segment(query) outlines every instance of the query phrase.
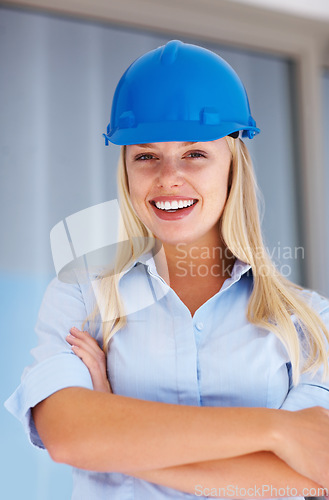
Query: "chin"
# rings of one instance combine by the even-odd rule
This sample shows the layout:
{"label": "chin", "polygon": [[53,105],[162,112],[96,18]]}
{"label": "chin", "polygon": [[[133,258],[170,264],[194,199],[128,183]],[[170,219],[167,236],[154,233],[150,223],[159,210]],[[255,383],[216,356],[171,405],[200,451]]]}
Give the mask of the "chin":
{"label": "chin", "polygon": [[161,237],[161,235],[156,235],[157,238],[161,241],[162,245],[166,245],[175,246],[179,244],[185,244],[187,245],[195,243],[198,239],[198,237],[196,236],[185,236],[180,234],[175,236],[167,237]]}

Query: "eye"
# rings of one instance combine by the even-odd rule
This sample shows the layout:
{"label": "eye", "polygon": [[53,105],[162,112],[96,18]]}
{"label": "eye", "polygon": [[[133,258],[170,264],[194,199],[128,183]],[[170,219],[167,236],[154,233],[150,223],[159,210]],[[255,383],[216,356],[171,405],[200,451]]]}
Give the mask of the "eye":
{"label": "eye", "polygon": [[152,154],[144,153],[142,154],[136,155],[134,159],[136,160],[134,161],[145,161],[155,159],[155,158]]}
{"label": "eye", "polygon": [[187,158],[206,158],[206,153],[199,151],[190,151],[192,152],[188,152],[186,155]]}

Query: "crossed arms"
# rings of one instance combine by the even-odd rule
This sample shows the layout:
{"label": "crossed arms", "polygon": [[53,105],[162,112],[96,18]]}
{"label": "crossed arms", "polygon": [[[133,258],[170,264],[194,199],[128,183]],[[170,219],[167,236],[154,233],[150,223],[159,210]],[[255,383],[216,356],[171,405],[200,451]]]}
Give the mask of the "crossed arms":
{"label": "crossed arms", "polygon": [[[71,330],[72,336],[67,339],[74,351],[89,368],[95,391],[74,387],[60,390],[36,405],[32,412],[36,427],[53,460],[87,470],[120,472],[189,493],[195,493],[196,485],[220,488],[232,483],[245,488],[270,484],[275,488],[295,488],[302,497],[304,489],[329,488],[329,411],[319,407],[293,412],[263,408],[227,408],[197,407],[145,401],[112,394],[106,374],[106,359],[96,341],[85,332]],[[249,494],[234,497],[250,498]]]}

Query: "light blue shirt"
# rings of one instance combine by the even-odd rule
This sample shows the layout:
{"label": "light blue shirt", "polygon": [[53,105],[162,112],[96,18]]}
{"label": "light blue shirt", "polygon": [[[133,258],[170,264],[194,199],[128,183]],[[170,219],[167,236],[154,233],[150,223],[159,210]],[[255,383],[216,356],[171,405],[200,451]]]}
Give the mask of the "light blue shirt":
{"label": "light blue shirt", "polygon": [[[247,305],[252,291],[253,279],[250,266],[238,260],[234,264],[231,276],[224,283],[220,291],[203,304],[192,317],[188,308],[158,274],[152,256],[149,252],[142,257],[121,277],[119,289],[128,314],[126,327],[116,333],[110,341],[108,359],[108,376],[114,393],[146,400],[198,406],[237,406],[280,408],[292,411],[318,405],[329,408],[329,381],[322,383],[320,370],[313,378],[308,374],[303,375],[298,386],[292,387],[290,359],[282,342],[270,331],[256,327],[246,320]],[[31,350],[36,362],[25,369],[20,386],[6,402],[7,409],[21,421],[31,442],[38,447],[44,447],[31,416],[31,407],[60,389],[75,386],[93,389],[88,369],[72,351],[65,338],[72,326],[80,327],[84,318],[94,309],[95,297],[90,281],[81,279],[77,284],[67,284],[55,279],[50,283],[43,300],[36,328],[39,341],[37,347]],[[192,499],[197,497],[118,473],[99,473],[73,469],[73,500],[137,500]],[[308,301],[320,314],[325,324],[329,327],[329,301],[316,293],[304,290],[304,294]],[[101,325],[97,326],[96,337],[101,345],[102,339]]]}

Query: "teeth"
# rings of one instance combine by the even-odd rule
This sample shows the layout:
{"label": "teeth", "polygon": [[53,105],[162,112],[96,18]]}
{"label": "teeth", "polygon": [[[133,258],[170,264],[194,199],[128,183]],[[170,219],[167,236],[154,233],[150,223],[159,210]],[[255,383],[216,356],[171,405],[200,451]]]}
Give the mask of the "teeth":
{"label": "teeth", "polygon": [[161,202],[155,202],[155,206],[160,209],[165,210],[175,210],[180,208],[184,208],[192,205],[193,203],[193,199],[191,200],[181,200],[177,201],[177,200]]}

